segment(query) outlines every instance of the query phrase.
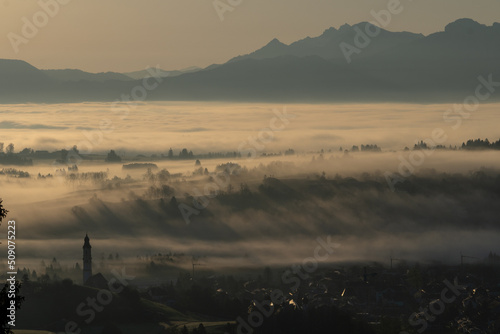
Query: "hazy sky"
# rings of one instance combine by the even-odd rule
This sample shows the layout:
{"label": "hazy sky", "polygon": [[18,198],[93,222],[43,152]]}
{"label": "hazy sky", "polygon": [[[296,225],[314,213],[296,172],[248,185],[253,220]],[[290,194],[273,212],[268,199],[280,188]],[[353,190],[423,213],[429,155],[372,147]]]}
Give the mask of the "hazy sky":
{"label": "hazy sky", "polygon": [[[287,44],[306,37],[319,35],[330,26],[337,28],[345,23],[353,24],[374,19],[369,12],[385,9],[391,0],[215,0],[226,4],[233,3],[229,11],[224,12],[222,21],[214,7],[214,0],[9,0],[0,0],[0,58],[12,58],[25,60],[40,68],[77,68],[93,72],[108,71],[130,71],[143,69],[147,66],[159,65],[166,70],[178,69],[190,66],[205,66],[226,61],[234,56],[251,52],[261,47],[275,37]],[[400,0],[404,11],[394,16],[386,29],[395,31],[404,30],[427,34],[444,29],[446,24],[459,18],[468,17],[489,25],[500,20],[500,0]],[[9,32],[23,37],[23,17],[32,23],[35,17],[40,27],[37,32],[30,31],[16,53],[9,40]],[[68,2],[53,12],[51,16],[41,14],[40,3],[52,3],[56,1]]]}

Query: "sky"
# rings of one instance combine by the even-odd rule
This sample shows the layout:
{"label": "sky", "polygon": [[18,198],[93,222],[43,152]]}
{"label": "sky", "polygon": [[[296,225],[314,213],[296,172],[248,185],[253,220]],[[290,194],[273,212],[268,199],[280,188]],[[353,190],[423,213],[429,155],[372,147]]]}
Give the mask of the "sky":
{"label": "sky", "polygon": [[[371,12],[387,9],[393,0],[181,0],[0,0],[0,58],[21,59],[41,69],[76,68],[91,72],[115,71],[120,72],[134,71],[157,65],[166,70],[172,70],[195,66],[204,67],[214,63],[222,63],[235,56],[251,52],[263,46],[275,37],[288,44],[308,36],[317,36],[330,27],[337,28],[346,23],[351,24],[373,20]],[[384,27],[388,30],[397,31],[403,30],[427,34],[443,30],[446,24],[460,18],[467,17],[488,25],[500,20],[500,0],[400,0],[401,12],[391,15],[391,22]],[[25,27],[35,23],[39,26],[31,30]],[[215,5],[221,6],[216,11]]]}

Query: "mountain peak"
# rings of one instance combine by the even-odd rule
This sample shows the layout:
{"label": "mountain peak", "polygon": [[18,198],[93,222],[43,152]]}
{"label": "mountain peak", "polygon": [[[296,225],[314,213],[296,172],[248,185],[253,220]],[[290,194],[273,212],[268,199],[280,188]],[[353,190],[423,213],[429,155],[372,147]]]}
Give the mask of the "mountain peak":
{"label": "mountain peak", "polygon": [[487,28],[487,26],[479,23],[471,19],[467,18],[463,18],[455,21],[446,25],[445,30],[445,32],[450,33],[469,34],[473,34],[481,31]]}
{"label": "mountain peak", "polygon": [[333,28],[335,27],[331,27],[327,29],[326,29],[321,36],[322,37],[327,37],[336,33],[337,33],[337,29]]}
{"label": "mountain peak", "polygon": [[338,31],[340,32],[344,32],[349,31],[352,29],[352,26],[346,23],[344,24],[341,26],[340,26]]}
{"label": "mountain peak", "polygon": [[0,59],[0,71],[9,71],[13,72],[18,71],[26,71],[39,72],[39,70],[30,64],[23,60],[11,59]]}
{"label": "mountain peak", "polygon": [[338,31],[342,33],[348,33],[353,31],[353,29],[357,27],[363,31],[365,31],[368,29],[372,31],[375,31],[376,29],[385,30],[369,22],[364,21],[352,25],[346,24],[345,24],[340,27]]}
{"label": "mountain peak", "polygon": [[269,42],[266,46],[286,46],[285,44],[281,42],[276,38],[275,38]]}

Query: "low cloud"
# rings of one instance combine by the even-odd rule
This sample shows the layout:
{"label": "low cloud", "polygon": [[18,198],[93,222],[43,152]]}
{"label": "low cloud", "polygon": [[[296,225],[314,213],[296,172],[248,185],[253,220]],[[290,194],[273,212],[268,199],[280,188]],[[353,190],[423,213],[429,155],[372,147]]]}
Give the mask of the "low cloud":
{"label": "low cloud", "polygon": [[41,124],[25,124],[17,122],[9,121],[1,121],[0,124],[0,129],[22,129],[41,130],[45,129],[50,130],[63,130],[68,129],[68,127],[56,126],[47,125]]}

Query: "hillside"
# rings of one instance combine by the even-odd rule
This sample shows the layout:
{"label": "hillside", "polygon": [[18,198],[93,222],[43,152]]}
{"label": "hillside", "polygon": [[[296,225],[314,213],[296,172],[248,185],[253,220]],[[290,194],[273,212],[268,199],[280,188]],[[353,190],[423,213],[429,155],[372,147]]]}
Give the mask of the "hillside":
{"label": "hillside", "polygon": [[[137,326],[142,324],[150,327],[155,325],[159,329],[160,323],[187,322],[196,321],[197,319],[183,314],[167,306],[140,298],[137,292],[128,288],[119,294],[114,294],[111,302],[107,305],[98,305],[103,308],[101,312],[93,312],[96,317],[87,323],[91,316],[89,310],[93,309],[87,303],[89,297],[97,297],[100,290],[84,286],[74,285],[66,281],[47,284],[34,290],[30,290],[30,282],[24,285],[22,292],[25,296],[25,300],[17,315],[18,322],[15,327],[27,330],[46,330],[56,332],[64,332],[67,323],[73,321],[85,331],[89,328],[101,327],[110,324],[132,325]],[[81,303],[85,304],[83,308],[78,309]]]}

